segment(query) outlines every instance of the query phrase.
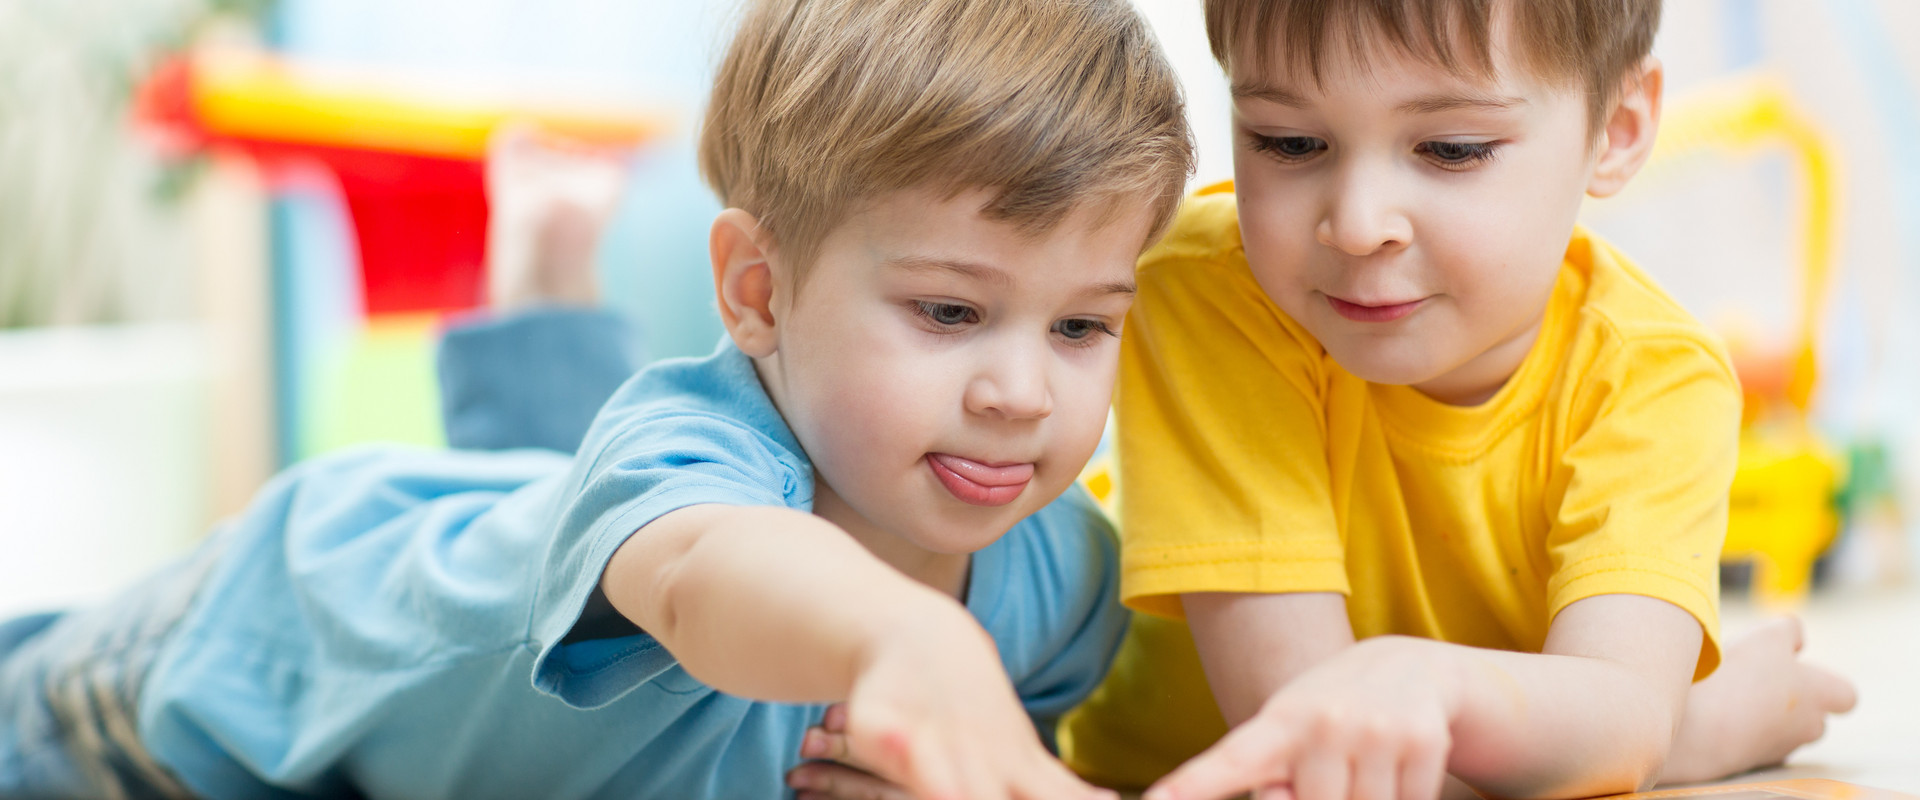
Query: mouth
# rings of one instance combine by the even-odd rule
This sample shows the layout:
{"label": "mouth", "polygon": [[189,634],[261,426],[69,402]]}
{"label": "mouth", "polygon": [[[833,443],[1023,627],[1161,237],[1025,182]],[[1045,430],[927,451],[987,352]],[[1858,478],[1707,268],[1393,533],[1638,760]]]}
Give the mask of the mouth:
{"label": "mouth", "polygon": [[1352,321],[1375,323],[1389,322],[1403,318],[1411,314],[1426,302],[1426,297],[1408,302],[1375,304],[1365,304],[1352,302],[1330,295],[1326,295],[1327,300],[1332,309],[1341,316]]}
{"label": "mouth", "polygon": [[1014,501],[1031,481],[1035,468],[1033,463],[990,464],[946,453],[929,453],[925,460],[937,480],[956,498],[971,505],[992,507],[1005,505]]}

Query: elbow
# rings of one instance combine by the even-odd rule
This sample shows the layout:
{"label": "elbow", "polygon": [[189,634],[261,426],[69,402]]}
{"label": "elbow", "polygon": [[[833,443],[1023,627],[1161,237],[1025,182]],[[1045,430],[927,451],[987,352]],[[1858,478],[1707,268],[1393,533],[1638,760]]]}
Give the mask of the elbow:
{"label": "elbow", "polygon": [[1616,750],[1612,759],[1595,758],[1587,761],[1586,768],[1553,775],[1507,772],[1479,780],[1466,779],[1475,791],[1486,797],[1502,800],[1569,800],[1625,794],[1649,790],[1660,780],[1673,738],[1670,730],[1649,725],[1649,730],[1632,745]]}

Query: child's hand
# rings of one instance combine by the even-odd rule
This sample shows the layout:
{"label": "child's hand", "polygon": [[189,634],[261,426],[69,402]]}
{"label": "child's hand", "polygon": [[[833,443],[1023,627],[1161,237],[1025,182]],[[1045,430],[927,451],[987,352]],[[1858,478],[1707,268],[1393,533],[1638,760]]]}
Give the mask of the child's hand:
{"label": "child's hand", "polygon": [[911,796],[901,787],[878,777],[852,756],[846,735],[846,704],[836,703],[828,708],[820,725],[810,728],[803,739],[800,754],[802,758],[813,759],[788,773],[788,785],[798,790],[795,800],[912,800]]}
{"label": "child's hand", "polygon": [[1729,646],[1717,672],[1693,686],[1688,699],[1687,711],[1661,779],[1662,783],[1705,781],[1782,762],[1792,751],[1823,736],[1828,715],[1849,712],[1856,703],[1855,687],[1845,678],[1798,659],[1803,643],[1803,629],[1798,619],[1789,617],[1771,621]]}
{"label": "child's hand", "polygon": [[794,770],[789,782],[813,796],[881,800],[912,797],[924,800],[1055,800],[1113,798],[1114,794],[1086,786],[1044,749],[1004,676],[1002,665],[978,628],[953,636],[922,630],[894,638],[861,669],[844,709],[830,712],[822,727],[809,732],[802,755],[829,758],[848,766],[813,764]]}
{"label": "child's hand", "polygon": [[1454,704],[1421,656],[1408,650],[1410,643],[1395,636],[1363,641],[1294,680],[1264,704],[1259,712],[1204,752],[1170,774],[1146,793],[1145,800],[1216,800],[1255,790],[1258,800],[1435,800],[1443,787],[1451,744],[1450,727]]}

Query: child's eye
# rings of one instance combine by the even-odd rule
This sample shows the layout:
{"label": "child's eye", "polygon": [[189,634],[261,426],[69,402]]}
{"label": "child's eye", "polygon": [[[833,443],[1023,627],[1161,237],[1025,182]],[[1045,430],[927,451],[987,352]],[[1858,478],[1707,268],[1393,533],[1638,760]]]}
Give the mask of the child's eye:
{"label": "child's eye", "polygon": [[953,327],[977,321],[977,316],[972,308],[962,305],[925,301],[912,301],[911,306],[915,314],[928,319],[940,326]]}
{"label": "child's eye", "polygon": [[1255,150],[1270,154],[1285,162],[1301,162],[1312,158],[1319,152],[1327,149],[1327,143],[1323,140],[1313,137],[1295,136],[1272,137],[1251,133],[1252,145]]}
{"label": "child's eye", "polygon": [[1078,343],[1085,342],[1096,334],[1117,335],[1107,324],[1098,320],[1079,318],[1069,318],[1057,322],[1053,327],[1053,331],[1071,342]]}
{"label": "child's eye", "polygon": [[1458,169],[1489,160],[1496,154],[1497,145],[1493,143],[1431,141],[1422,143],[1415,148],[1440,166],[1451,169]]}

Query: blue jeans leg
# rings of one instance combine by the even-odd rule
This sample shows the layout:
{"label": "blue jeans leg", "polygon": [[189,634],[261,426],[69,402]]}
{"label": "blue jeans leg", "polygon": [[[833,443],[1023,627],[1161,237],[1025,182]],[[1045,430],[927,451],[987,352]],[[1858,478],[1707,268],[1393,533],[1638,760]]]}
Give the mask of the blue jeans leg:
{"label": "blue jeans leg", "polygon": [[142,800],[190,796],[175,776],[151,758],[139,738],[137,713],[140,688],[161,647],[188,608],[221,549],[216,541],[104,603],[63,613],[36,615],[0,623],[0,798],[7,800]]}
{"label": "blue jeans leg", "polygon": [[0,659],[4,659],[8,654],[22,643],[49,627],[60,619],[64,614],[57,612],[46,612],[23,616],[0,623]]}

